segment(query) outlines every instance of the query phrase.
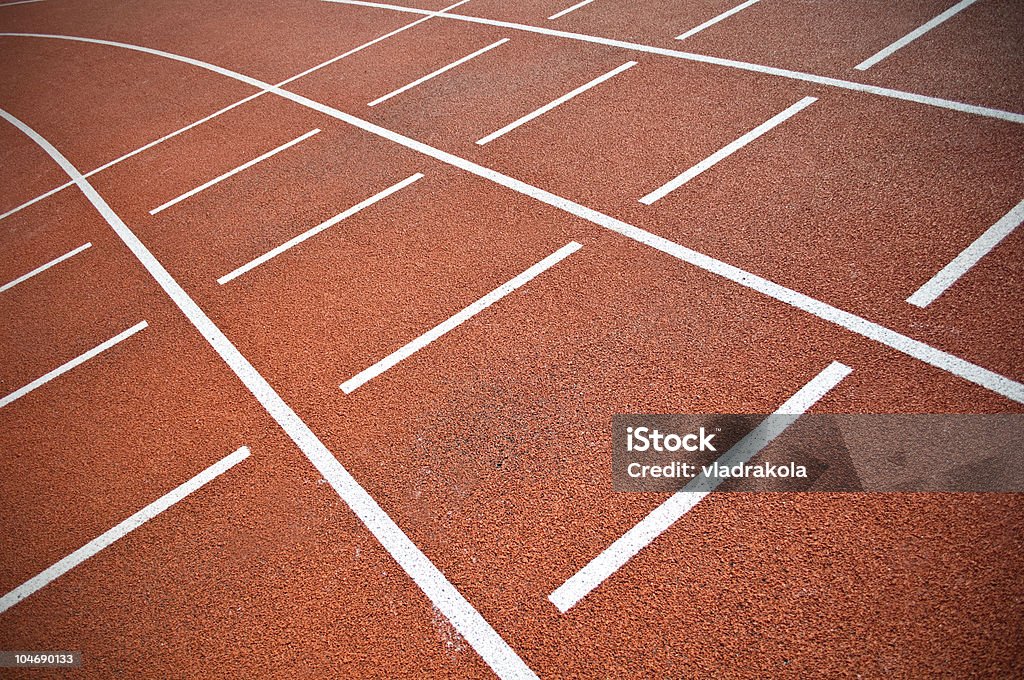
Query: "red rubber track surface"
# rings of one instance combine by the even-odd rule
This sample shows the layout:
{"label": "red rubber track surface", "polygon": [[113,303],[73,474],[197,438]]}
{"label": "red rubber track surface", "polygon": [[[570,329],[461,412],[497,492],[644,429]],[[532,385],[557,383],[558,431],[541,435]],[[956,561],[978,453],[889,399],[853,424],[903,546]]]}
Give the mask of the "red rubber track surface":
{"label": "red rubber track surface", "polygon": [[[712,494],[565,614],[547,597],[668,496],[613,493],[609,476],[610,418],[616,413],[770,413],[834,360],[854,370],[812,409],[818,413],[1021,413],[1021,403],[547,204],[273,94],[264,94],[90,176],[98,193],[430,561],[539,677],[1014,676],[1024,672],[1024,501],[1016,494]],[[82,650],[81,677],[488,677],[493,671],[306,459],[76,187],[20,207],[69,179],[38,145],[7,122],[0,124],[0,214],[0,282],[0,286],[87,242],[92,247],[0,294],[0,396],[12,392],[141,321],[149,327],[0,410],[0,596],[242,446],[253,455],[93,557],[0,614],[0,650]],[[596,210],[892,329],[1016,381],[1024,381],[1024,239],[1016,230],[931,305],[918,309],[905,299],[1024,198],[1024,125],[969,113],[569,39],[435,17],[296,80],[286,89]],[[1012,1],[982,0],[864,72],[852,67],[949,7],[943,1],[816,3],[764,0],[681,42],[673,38],[739,3],[598,0],[552,21],[571,2],[469,0],[454,12],[708,54],[1024,113],[1023,14]],[[0,35],[0,103],[86,173],[259,91],[250,85],[177,61],[101,44]],[[303,0],[273,3],[46,1],[0,8],[0,33],[56,34],[117,41],[184,55],[274,84],[421,18],[394,10]],[[573,240],[583,249],[348,395],[338,386]],[[640,198],[808,95],[818,101],[651,205]],[[221,286],[217,279],[415,173],[424,177]],[[483,146],[475,141],[632,59],[637,65]],[[153,215],[155,208],[317,128],[320,132]],[[368,103],[503,38],[509,41],[371,108]],[[396,2],[429,11],[446,3]]]}

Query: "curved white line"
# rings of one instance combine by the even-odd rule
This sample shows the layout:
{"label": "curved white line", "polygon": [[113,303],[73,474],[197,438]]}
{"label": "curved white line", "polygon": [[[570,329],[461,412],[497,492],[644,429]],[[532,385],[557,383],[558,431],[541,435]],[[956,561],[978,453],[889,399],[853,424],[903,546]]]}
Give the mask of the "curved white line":
{"label": "curved white line", "polygon": [[822,319],[1017,402],[1024,403],[1024,384],[871,321],[779,284],[552,193],[323,104],[281,88],[212,64],[151,48],[99,39],[43,34],[0,33],[1,36],[51,38],[119,47],[163,57],[209,70],[267,90],[282,97],[454,167],[488,180],[660,251]]}
{"label": "curved white line", "polygon": [[0,37],[26,37],[62,40],[95,44],[121,48],[153,55],[188,64],[232,78],[261,89],[268,89],[276,87],[265,82],[219,66],[188,57],[152,48],[120,42],[86,37],[55,34],[8,32],[2,32]]}

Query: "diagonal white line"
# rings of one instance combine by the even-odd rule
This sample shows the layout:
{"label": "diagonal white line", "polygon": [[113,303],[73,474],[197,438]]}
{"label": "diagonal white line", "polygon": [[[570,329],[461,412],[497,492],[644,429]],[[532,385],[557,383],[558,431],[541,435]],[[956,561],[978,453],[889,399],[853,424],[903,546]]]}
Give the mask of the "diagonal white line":
{"label": "diagonal white line", "polygon": [[805,97],[765,122],[748,132],[665,184],[639,199],[644,205],[650,205],[726,158],[817,101],[815,97]]}
{"label": "diagonal white line", "polygon": [[243,265],[218,279],[218,283],[222,285],[266,262],[280,254],[368,207],[418,180],[424,176],[421,172],[415,174],[364,200],[339,214],[308,230],[296,236],[266,253]]}
{"label": "diagonal white line", "polygon": [[760,0],[747,0],[747,1],[722,13],[711,19],[691,29],[676,37],[676,40],[683,40],[694,35],[747,8],[758,2]]}
{"label": "diagonal white line", "polygon": [[942,13],[906,35],[881,50],[854,67],[858,70],[866,70],[949,19],[975,2],[977,0],[963,0]]}
{"label": "diagonal white line", "polygon": [[149,211],[152,216],[192,196],[197,194],[214,185],[267,159],[299,143],[320,132],[320,129],[314,129],[247,162],[193,189],[188,191]]}
{"label": "diagonal white line", "polygon": [[1024,199],[988,229],[907,299],[908,303],[923,308],[930,304],[955,283],[986,255],[1015,230],[1024,220]]}
{"label": "diagonal white line", "polygon": [[[78,366],[95,357],[148,326],[146,320],[137,324],[73,359],[26,385],[0,399],[0,408],[6,406],[36,389]],[[0,111],[0,116],[4,112]]]}
{"label": "diagonal white line", "polygon": [[459,59],[393,91],[378,98],[370,102],[368,106],[372,107],[444,73],[509,41],[506,37],[489,45]]}
{"label": "diagonal white line", "polygon": [[[701,474],[661,504],[548,596],[550,600],[563,614],[572,607],[662,534],[720,484],[720,478],[709,478]],[[724,466],[747,462],[778,436],[850,373],[851,368],[834,361],[717,460]]]}
{"label": "diagonal white line", "polygon": [[6,594],[0,598],[0,614],[31,595],[155,517],[222,474],[250,455],[249,449],[243,446],[110,529]]}
{"label": "diagonal white line", "polygon": [[50,261],[15,279],[7,283],[0,287],[0,292],[3,292],[56,265],[91,247],[91,242],[87,242],[81,246]]}
{"label": "diagonal white line", "polygon": [[386,357],[341,384],[340,388],[347,394],[384,372],[511,293],[581,248],[581,244],[574,241],[566,245],[449,318]]}
{"label": "diagonal white line", "polygon": [[566,102],[580,94],[638,64],[634,61],[630,61],[594,79],[530,113],[487,135],[476,142],[477,145],[484,145],[494,140]]}

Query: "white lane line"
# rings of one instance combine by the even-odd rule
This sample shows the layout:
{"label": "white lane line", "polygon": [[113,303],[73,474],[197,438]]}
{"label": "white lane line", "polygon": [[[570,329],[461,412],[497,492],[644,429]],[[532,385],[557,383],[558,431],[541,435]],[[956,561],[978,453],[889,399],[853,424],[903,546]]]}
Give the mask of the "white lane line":
{"label": "white lane line", "polygon": [[37,379],[0,399],[0,408],[4,407],[54,379],[93,358],[131,336],[149,326],[145,320],[130,328],[49,372]]}
{"label": "white lane line", "polygon": [[365,490],[218,327],[196,303],[67,158],[34,130],[1,108],[0,116],[21,130],[53,158],[75,183],[100,214],[182,312],[341,498],[435,606],[500,678],[537,678],[518,655]]}
{"label": "white lane line", "polygon": [[[148,143],[84,174],[84,177],[88,178],[198,126],[272,91],[271,87],[263,87],[257,92],[224,107],[207,116]],[[318,64],[277,83],[274,87],[281,87],[389,38],[425,22],[432,18],[466,3],[471,0],[461,0],[441,10],[430,13],[423,17],[360,45],[346,52]],[[73,181],[68,181],[0,215],[1,220],[61,191],[74,185]]]}
{"label": "white lane line", "polygon": [[41,2],[44,0],[16,0],[16,1],[4,3],[0,4],[0,8],[5,7],[17,5],[28,4],[37,2]]}
{"label": "white lane line", "polygon": [[102,534],[12,590],[0,598],[0,614],[31,595],[155,517],[168,509],[236,465],[250,455],[249,449],[243,446]]}
{"label": "white lane line", "polygon": [[638,64],[634,61],[630,61],[596,78],[549,103],[476,141],[476,145],[483,145],[538,117],[584,92],[630,68]]}
{"label": "white lane line", "polygon": [[650,205],[742,148],[751,142],[787,120],[816,101],[816,97],[805,97],[799,101],[722,148],[673,179],[638,200],[645,205]]}
{"label": "white lane line", "polygon": [[393,91],[370,102],[368,106],[372,107],[444,73],[482,54],[503,44],[510,39],[504,38],[459,59]]}
{"label": "white lane line", "polygon": [[696,34],[721,21],[757,3],[760,0],[748,0],[739,5],[730,9],[703,23],[683,33],[675,38],[677,40],[683,40]]}
{"label": "white lane line", "polygon": [[152,216],[190,197],[199,193],[212,186],[273,156],[298,144],[321,131],[317,128],[310,131],[247,162],[165,203],[149,211]]}
{"label": "white lane line", "polygon": [[854,67],[858,70],[865,70],[882,60],[952,17],[973,4],[977,0],[963,0],[942,13],[906,35],[881,50]]}
{"label": "white lane line", "polygon": [[300,234],[218,279],[218,283],[222,285],[266,262],[280,254],[368,207],[420,179],[424,176],[421,172],[415,174],[366,199],[318,225]]}
{"label": "white lane line", "polygon": [[[653,54],[769,75],[911,102],[1018,123],[1024,123],[1024,114],[950,100],[808,73],[758,64],[665,48],[542,27],[467,15],[446,13],[440,16],[446,19],[504,28]],[[361,0],[322,0],[328,2],[377,8],[406,13],[425,14],[427,10],[376,2],[368,2]]]}
{"label": "white lane line", "polygon": [[[549,599],[562,613],[566,612],[663,533],[720,484],[719,478],[709,478],[701,474],[657,507],[585,566],[549,595]],[[723,465],[734,465],[747,462],[778,436],[850,373],[851,368],[834,361],[717,460]]]}
{"label": "white lane line", "polygon": [[589,4],[595,0],[583,0],[578,3],[560,11],[548,17],[548,20],[554,20],[559,18],[567,14],[583,7]]}
{"label": "white lane line", "polygon": [[44,264],[21,276],[1,286],[0,287],[0,292],[3,292],[54,266],[91,247],[91,242],[88,242]]}
{"label": "white lane line", "polygon": [[722,261],[570,200],[334,108],[281,88],[276,88],[256,79],[207,62],[151,48],[119,42],[80,37],[42,34],[15,34],[20,36],[74,41],[108,45],[174,60],[208,70],[259,87],[270,87],[274,94],[370,133],[534,199],[599,226],[802,311],[1017,402],[1024,403],[1024,384],[866,319]]}
{"label": "white lane line", "polygon": [[906,300],[910,304],[924,308],[936,299],[957,281],[979,261],[1017,228],[1024,220],[1024,199],[1009,212],[989,228]]}
{"label": "white lane line", "polygon": [[560,262],[581,248],[581,244],[574,241],[569,243],[460,311],[378,362],[360,372],[339,386],[348,395],[365,383],[389,369],[482,311]]}

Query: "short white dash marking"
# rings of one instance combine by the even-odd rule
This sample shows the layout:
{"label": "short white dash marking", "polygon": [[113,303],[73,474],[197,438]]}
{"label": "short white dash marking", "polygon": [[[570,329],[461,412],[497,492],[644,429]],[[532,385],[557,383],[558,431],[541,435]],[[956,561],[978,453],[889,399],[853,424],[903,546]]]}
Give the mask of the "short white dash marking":
{"label": "short white dash marking", "polygon": [[500,286],[456,314],[345,382],[340,387],[347,395],[367,382],[405,359],[525,284],[581,248],[581,244],[574,241],[564,246],[520,274]]}
{"label": "short white dash marking", "polygon": [[366,199],[318,225],[300,234],[218,279],[218,283],[222,285],[266,262],[280,254],[327,229],[420,179],[424,176],[421,172],[415,174]]}
{"label": "short white dash marking", "polygon": [[598,77],[528,114],[489,134],[477,141],[476,145],[483,145],[548,112],[584,92],[600,84],[637,64],[635,61],[630,61]]}
{"label": "short white dash marking", "polygon": [[[700,475],[687,484],[683,490],[676,492],[558,588],[549,595],[549,599],[563,614],[567,611],[663,533],[718,486],[721,480]],[[734,465],[747,462],[807,411],[851,372],[850,368],[838,362],[833,362],[718,459],[722,465]]]}
{"label": "short white dash marking", "polygon": [[587,5],[595,0],[582,0],[582,1],[558,12],[548,17],[548,20],[555,20]]}
{"label": "short white dash marking", "polygon": [[1008,213],[989,228],[907,299],[908,303],[924,308],[936,299],[972,268],[978,261],[992,250],[1024,221],[1024,199]]}
{"label": "short white dash marking", "polygon": [[741,4],[728,10],[676,37],[676,40],[683,40],[694,35],[727,18],[757,3],[760,0],[748,0]]}
{"label": "short white dash marking", "polygon": [[448,71],[482,54],[503,44],[510,39],[504,38],[461,58],[454,62],[432,72],[375,100],[372,101],[367,105],[372,107],[427,81]]}
{"label": "short white dash marking", "polygon": [[314,129],[282,145],[263,154],[258,157],[219,176],[149,211],[152,216],[214,185],[271,157],[276,154],[289,148],[320,132],[320,129]]}
{"label": "short white dash marking", "polygon": [[91,247],[91,242],[87,242],[81,246],[44,264],[21,276],[1,286],[0,287],[0,292],[3,292],[56,265]]}
{"label": "short white dash marking", "polygon": [[142,509],[22,584],[0,598],[0,614],[39,590],[123,537],[166,510],[219,476],[249,456],[250,452],[248,448],[243,446],[189,480]]}
{"label": "short white dash marking", "polygon": [[858,70],[866,70],[931,30],[973,4],[977,0],[963,0],[916,29],[881,50],[854,67]]}
{"label": "short white dash marking", "polygon": [[799,101],[716,152],[673,179],[641,198],[640,202],[648,206],[673,191],[774,128],[818,100],[814,97],[805,97]]}
{"label": "short white dash marking", "polygon": [[130,328],[44,375],[21,388],[5,396],[0,399],[0,408],[6,406],[52,380],[95,357],[148,326],[147,321],[143,321]]}

